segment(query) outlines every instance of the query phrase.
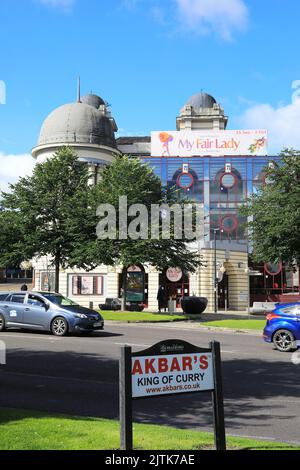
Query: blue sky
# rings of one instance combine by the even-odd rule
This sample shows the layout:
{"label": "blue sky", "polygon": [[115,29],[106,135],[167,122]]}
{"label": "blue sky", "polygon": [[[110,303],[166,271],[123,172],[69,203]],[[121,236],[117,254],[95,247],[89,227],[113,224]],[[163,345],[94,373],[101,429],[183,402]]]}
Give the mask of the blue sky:
{"label": "blue sky", "polygon": [[299,120],[300,116],[300,101],[292,97],[292,83],[300,79],[299,42],[297,38],[300,14],[300,2],[295,0],[49,0],[0,0],[0,80],[6,83],[6,105],[0,104],[0,182],[14,177],[31,166],[28,154],[36,142],[43,119],[56,107],[76,99],[76,76],[81,76],[83,94],[93,90],[112,105],[112,111],[120,130],[120,135],[145,135],[152,130],[175,129],[175,119],[180,109],[191,95],[203,89],[214,96],[223,106],[229,118],[229,128],[267,127],[270,132],[270,151],[279,151],[283,144],[300,148]]}

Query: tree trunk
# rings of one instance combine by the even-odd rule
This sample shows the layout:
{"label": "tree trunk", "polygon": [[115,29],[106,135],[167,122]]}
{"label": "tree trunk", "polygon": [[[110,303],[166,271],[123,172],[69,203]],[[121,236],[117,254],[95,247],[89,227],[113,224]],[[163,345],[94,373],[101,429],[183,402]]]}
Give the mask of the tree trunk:
{"label": "tree trunk", "polygon": [[58,255],[55,259],[55,292],[58,293],[59,293],[59,283],[60,265],[60,258]]}
{"label": "tree trunk", "polygon": [[121,306],[121,310],[124,311],[126,310],[126,272],[125,267],[122,274],[122,293]]}

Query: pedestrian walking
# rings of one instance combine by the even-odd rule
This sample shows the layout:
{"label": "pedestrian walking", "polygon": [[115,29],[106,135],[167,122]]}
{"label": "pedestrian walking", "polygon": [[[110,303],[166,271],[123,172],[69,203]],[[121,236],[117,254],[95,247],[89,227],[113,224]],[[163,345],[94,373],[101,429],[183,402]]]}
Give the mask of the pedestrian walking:
{"label": "pedestrian walking", "polygon": [[164,309],[166,312],[166,306],[167,308],[166,301],[166,293],[165,288],[164,286],[160,286],[158,291],[157,296],[158,303],[159,313],[161,313],[161,309]]}

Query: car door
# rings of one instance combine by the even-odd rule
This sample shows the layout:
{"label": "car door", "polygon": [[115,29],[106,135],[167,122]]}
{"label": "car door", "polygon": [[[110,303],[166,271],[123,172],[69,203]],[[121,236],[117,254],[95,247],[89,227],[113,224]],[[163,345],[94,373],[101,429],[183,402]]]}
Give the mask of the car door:
{"label": "car door", "polygon": [[50,318],[51,314],[47,310],[45,301],[39,296],[34,294],[28,294],[24,308],[24,323],[29,327],[39,329],[47,329],[50,322]]}
{"label": "car door", "polygon": [[5,318],[6,324],[9,326],[22,326],[24,317],[24,307],[25,293],[15,293],[17,294],[12,294],[4,301],[3,310]]}
{"label": "car door", "polygon": [[298,346],[300,346],[300,305],[295,312],[296,322],[297,328],[295,338],[298,342]]}

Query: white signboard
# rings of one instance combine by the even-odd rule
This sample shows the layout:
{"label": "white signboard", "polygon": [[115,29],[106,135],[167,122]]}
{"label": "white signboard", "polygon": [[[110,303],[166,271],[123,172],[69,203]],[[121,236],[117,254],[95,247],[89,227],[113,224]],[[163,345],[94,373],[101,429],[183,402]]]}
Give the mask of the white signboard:
{"label": "white signboard", "polygon": [[262,156],[267,155],[267,148],[268,138],[266,130],[258,129],[260,130],[250,130],[190,131],[156,131],[151,133],[151,156],[156,157],[176,157],[205,156],[224,156],[228,155],[232,156],[251,155]]}
{"label": "white signboard", "polygon": [[132,397],[134,398],[170,394],[206,391],[214,389],[214,383],[212,353],[208,352],[203,353],[195,352],[182,354],[133,357],[132,358]]}
{"label": "white signboard", "polygon": [[172,267],[167,269],[166,274],[167,279],[172,282],[176,282],[180,281],[183,275],[183,273],[181,269],[177,267],[173,268]]}

